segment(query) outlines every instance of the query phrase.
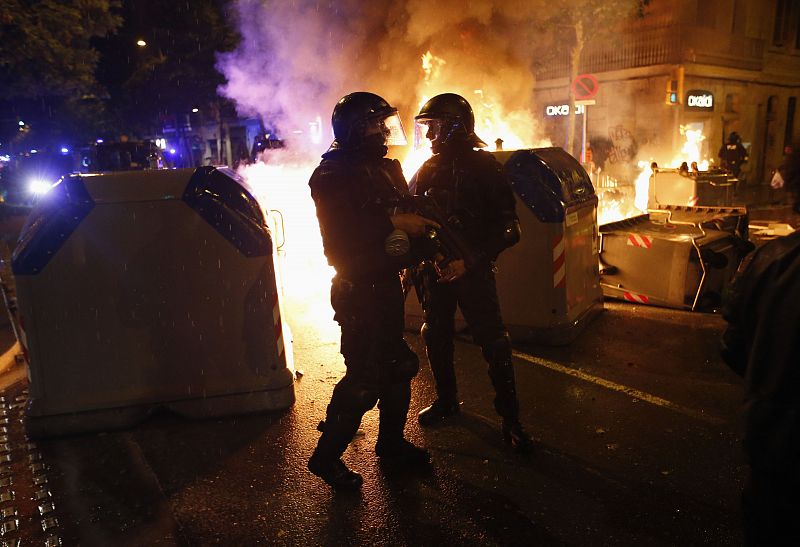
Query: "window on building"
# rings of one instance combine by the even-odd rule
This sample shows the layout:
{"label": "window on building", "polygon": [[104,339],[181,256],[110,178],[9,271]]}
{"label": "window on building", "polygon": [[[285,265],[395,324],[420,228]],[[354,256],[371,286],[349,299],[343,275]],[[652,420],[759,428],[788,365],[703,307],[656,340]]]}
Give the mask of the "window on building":
{"label": "window on building", "polygon": [[737,93],[728,93],[725,98],[725,113],[735,113],[739,112],[740,95]]}
{"label": "window on building", "polygon": [[733,34],[744,35],[746,31],[747,21],[747,4],[746,0],[734,0],[733,9],[732,26],[731,30]]}
{"label": "window on building", "polygon": [[773,46],[783,46],[789,41],[792,4],[792,0],[777,0],[774,25],[773,38]]}
{"label": "window on building", "polygon": [[210,155],[210,159],[215,163],[219,158],[218,154],[217,139],[208,139],[208,147]]}
{"label": "window on building", "polygon": [[773,95],[769,97],[767,105],[767,120],[773,120],[776,118],[777,114],[778,97]]}
{"label": "window on building", "polygon": [[786,123],[784,142],[784,148],[792,144],[794,139],[794,121],[796,109],[797,97],[791,97],[788,99]]}
{"label": "window on building", "polygon": [[714,28],[716,24],[716,14],[718,10],[716,8],[717,0],[707,0],[704,2],[698,2],[697,11],[697,23],[699,27]]}

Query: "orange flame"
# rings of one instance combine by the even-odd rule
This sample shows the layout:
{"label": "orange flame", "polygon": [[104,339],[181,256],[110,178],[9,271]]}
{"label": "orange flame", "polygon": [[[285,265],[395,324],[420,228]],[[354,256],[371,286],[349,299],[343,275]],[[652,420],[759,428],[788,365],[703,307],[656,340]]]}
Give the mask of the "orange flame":
{"label": "orange flame", "polygon": [[680,125],[680,133],[683,137],[680,152],[672,157],[669,162],[661,162],[652,158],[648,161],[641,160],[637,163],[640,171],[633,183],[632,190],[629,185],[624,191],[625,185],[613,185],[617,190],[609,192],[604,188],[598,188],[598,195],[600,202],[598,208],[598,223],[602,224],[632,217],[647,212],[648,207],[649,189],[653,172],[650,165],[654,160],[659,166],[678,168],[684,162],[691,168],[691,163],[696,163],[698,170],[703,171],[708,169],[710,162],[703,152],[706,138],[703,134],[701,125]]}
{"label": "orange flame", "polygon": [[282,297],[287,298],[293,302],[293,311],[299,304],[305,307],[297,312],[314,318],[313,322],[321,328],[337,329],[332,320],[333,313],[329,303],[330,282],[335,272],[325,258],[314,205],[308,185],[308,180],[316,165],[299,163],[295,165],[271,163],[280,158],[281,152],[277,151],[265,158],[269,163],[260,162],[239,169],[239,174],[246,179],[265,213],[273,239],[276,280]]}
{"label": "orange flame", "polygon": [[[421,57],[422,82],[418,94],[418,104],[420,108],[432,97],[442,93],[451,92],[459,93],[471,103],[475,117],[475,133],[489,144],[489,149],[493,149],[495,140],[502,139],[504,149],[512,150],[516,149],[552,146],[549,139],[535,139],[536,129],[534,119],[528,110],[509,110],[496,103],[494,98],[485,90],[463,85],[447,79],[444,69],[447,64],[446,60],[427,50]],[[421,135],[417,135],[416,148],[411,150],[402,162],[404,172],[408,178],[430,157],[430,142]]]}

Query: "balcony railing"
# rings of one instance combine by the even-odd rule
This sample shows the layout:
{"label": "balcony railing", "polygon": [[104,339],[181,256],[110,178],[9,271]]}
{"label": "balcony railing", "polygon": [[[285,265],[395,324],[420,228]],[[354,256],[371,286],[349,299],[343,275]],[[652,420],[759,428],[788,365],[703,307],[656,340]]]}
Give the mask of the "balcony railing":
{"label": "balcony railing", "polygon": [[[679,64],[687,62],[704,63],[735,68],[761,70],[763,63],[764,41],[742,37],[698,27],[673,25],[644,27],[632,32],[621,33],[610,39],[599,40],[587,35],[578,73],[594,73],[664,64]],[[569,51],[565,46],[563,51],[558,52],[551,60],[538,68],[535,73],[539,80],[569,76]]]}

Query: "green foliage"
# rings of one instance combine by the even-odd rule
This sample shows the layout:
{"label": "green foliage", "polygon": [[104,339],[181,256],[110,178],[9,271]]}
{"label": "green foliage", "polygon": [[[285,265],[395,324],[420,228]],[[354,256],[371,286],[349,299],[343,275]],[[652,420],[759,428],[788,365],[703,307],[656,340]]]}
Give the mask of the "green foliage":
{"label": "green foliage", "polygon": [[651,0],[536,0],[539,16],[536,21],[537,39],[541,45],[540,49],[551,55],[544,54],[543,58],[552,57],[565,48],[575,47],[576,29],[580,25],[584,36],[590,36],[594,42],[612,40],[630,21],[644,17]]}
{"label": "green foliage", "polygon": [[127,53],[130,71],[120,79],[121,85],[113,91],[112,104],[122,117],[131,123],[168,114],[173,115],[189,112],[193,107],[205,108],[218,100],[217,87],[224,82],[224,77],[215,68],[217,52],[231,51],[238,45],[239,35],[230,24],[225,2],[218,0],[194,0],[190,2],[168,2],[142,0],[137,7],[147,12],[147,26],[137,35],[135,22],[121,30],[120,37],[133,44],[136,36],[144,38],[148,45]]}
{"label": "green foliage", "polygon": [[74,96],[94,91],[96,82],[93,74],[99,58],[98,52],[92,47],[91,40],[115,31],[121,23],[121,18],[111,10],[119,6],[118,0],[0,0],[0,91],[0,99],[11,99],[17,97]]}

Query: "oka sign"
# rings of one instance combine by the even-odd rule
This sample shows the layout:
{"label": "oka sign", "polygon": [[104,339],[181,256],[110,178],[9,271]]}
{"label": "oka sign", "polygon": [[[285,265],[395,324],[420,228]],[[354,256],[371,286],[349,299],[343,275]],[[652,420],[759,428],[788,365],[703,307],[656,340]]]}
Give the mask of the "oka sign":
{"label": "oka sign", "polygon": [[714,106],[714,100],[713,95],[711,92],[703,90],[691,90],[687,92],[686,99],[686,107],[694,109],[712,111]]}
{"label": "oka sign", "polygon": [[[558,116],[569,116],[569,104],[556,104],[554,105],[546,105],[545,110],[545,116],[549,117]],[[580,115],[584,113],[584,105],[580,104],[575,106],[575,114]]]}

